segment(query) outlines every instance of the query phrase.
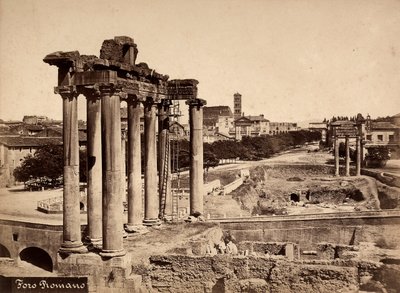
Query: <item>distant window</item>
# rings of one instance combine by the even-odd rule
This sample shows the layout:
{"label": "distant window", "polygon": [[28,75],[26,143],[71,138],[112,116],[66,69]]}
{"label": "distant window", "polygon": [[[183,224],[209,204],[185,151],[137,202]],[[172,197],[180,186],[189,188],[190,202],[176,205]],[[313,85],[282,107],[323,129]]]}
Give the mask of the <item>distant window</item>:
{"label": "distant window", "polygon": [[394,142],[394,135],[389,135],[389,142]]}
{"label": "distant window", "polygon": [[371,141],[372,139],[372,135],[366,135],[366,140]]}
{"label": "distant window", "polygon": [[383,135],[377,135],[378,142],[379,141],[383,141]]}

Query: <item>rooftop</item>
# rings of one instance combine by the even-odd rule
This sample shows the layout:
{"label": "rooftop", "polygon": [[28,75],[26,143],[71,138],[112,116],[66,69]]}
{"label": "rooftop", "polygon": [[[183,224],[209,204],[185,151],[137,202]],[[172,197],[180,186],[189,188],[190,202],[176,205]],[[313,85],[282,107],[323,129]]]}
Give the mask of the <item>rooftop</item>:
{"label": "rooftop", "polygon": [[400,129],[400,126],[397,126],[389,122],[377,122],[373,121],[372,124],[372,129]]}
{"label": "rooftop", "polygon": [[4,137],[0,137],[0,144],[2,144],[11,147],[35,147],[50,144],[62,145],[62,138],[60,137],[49,137],[17,136],[2,136]]}

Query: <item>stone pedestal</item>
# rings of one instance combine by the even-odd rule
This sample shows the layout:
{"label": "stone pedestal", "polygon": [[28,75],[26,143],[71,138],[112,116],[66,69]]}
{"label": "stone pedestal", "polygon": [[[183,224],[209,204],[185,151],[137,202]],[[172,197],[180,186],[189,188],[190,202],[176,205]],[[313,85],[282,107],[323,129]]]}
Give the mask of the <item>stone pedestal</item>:
{"label": "stone pedestal", "polygon": [[124,255],[126,253],[123,247],[123,236],[122,232],[123,224],[122,204],[121,183],[121,129],[120,106],[120,97],[114,88],[110,86],[101,88],[101,103],[102,113],[101,117],[102,127],[102,145],[103,169],[103,243],[101,255],[105,257],[112,257]]}
{"label": "stone pedestal", "polygon": [[145,156],[144,176],[145,208],[145,212],[143,224],[147,226],[155,225],[159,224],[158,214],[159,216],[159,197],[157,191],[157,160],[156,137],[156,119],[157,103],[156,105],[150,97],[144,104],[144,120]]}
{"label": "stone pedestal", "polygon": [[206,104],[204,100],[195,99],[187,102],[189,106],[190,139],[190,168],[189,172],[190,180],[190,215],[198,216],[203,214],[203,143],[203,106]]}
{"label": "stone pedestal", "polygon": [[144,286],[142,283],[142,276],[138,275],[132,274],[132,265],[131,261],[132,257],[128,252],[126,255],[112,258],[103,258],[97,254],[93,253],[87,253],[78,255],[74,254],[67,257],[62,257],[58,256],[57,260],[58,266],[57,274],[61,277],[87,277],[87,283],[82,280],[80,284],[83,282],[87,288],[87,292],[119,292],[123,293],[134,292],[145,292]]}
{"label": "stone pedestal", "polygon": [[81,253],[87,251],[81,240],[80,209],[79,174],[79,148],[78,125],[77,102],[78,94],[73,86],[62,86],[55,89],[63,97],[63,120],[64,164],[63,213],[63,241],[60,250],[61,253]]}

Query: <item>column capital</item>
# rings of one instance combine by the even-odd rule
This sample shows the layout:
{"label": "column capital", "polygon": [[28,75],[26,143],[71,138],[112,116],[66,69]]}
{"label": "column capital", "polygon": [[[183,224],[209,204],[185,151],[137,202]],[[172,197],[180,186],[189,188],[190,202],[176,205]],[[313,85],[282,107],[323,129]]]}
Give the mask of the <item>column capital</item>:
{"label": "column capital", "polygon": [[139,99],[140,98],[136,95],[132,94],[128,94],[128,97],[127,95],[126,101],[128,105],[131,104],[135,105],[141,102],[143,102],[143,100]]}
{"label": "column capital", "polygon": [[128,95],[123,89],[123,87],[119,85],[111,84],[112,83],[108,84],[103,84],[99,85],[100,95],[103,96],[118,96],[122,99],[127,99]]}
{"label": "column capital", "polygon": [[191,100],[187,100],[186,103],[190,107],[201,107],[207,105],[206,100],[202,99],[189,99]]}
{"label": "column capital", "polygon": [[80,88],[80,91],[87,99],[96,100],[100,98],[101,92],[98,84],[93,84],[95,85],[87,86],[82,86],[84,87]]}
{"label": "column capital", "polygon": [[60,94],[63,99],[66,98],[73,98],[78,96],[79,95],[79,91],[78,93],[76,86],[59,86],[54,88],[54,93],[56,94]]}
{"label": "column capital", "polygon": [[148,107],[153,107],[151,106],[157,107],[160,101],[157,101],[159,100],[152,98],[154,97],[146,97],[145,99],[141,100],[145,108]]}

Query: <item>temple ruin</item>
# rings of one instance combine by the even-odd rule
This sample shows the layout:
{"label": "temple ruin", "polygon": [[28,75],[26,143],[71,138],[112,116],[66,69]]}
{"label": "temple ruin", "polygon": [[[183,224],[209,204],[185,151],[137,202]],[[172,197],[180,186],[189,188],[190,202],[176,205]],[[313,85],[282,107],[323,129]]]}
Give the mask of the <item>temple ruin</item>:
{"label": "temple ruin", "polygon": [[[132,232],[144,225],[150,226],[159,224],[163,217],[166,207],[167,190],[170,190],[169,131],[169,106],[172,100],[185,100],[189,108],[190,138],[190,215],[203,215],[203,177],[202,108],[207,102],[197,97],[197,79],[169,80],[169,76],[158,73],[145,63],[136,64],[138,49],[132,38],[123,36],[104,41],[100,51],[100,57],[89,55],[81,55],[78,51],[53,53],[46,56],[44,62],[58,67],[58,83],[54,92],[62,96],[63,102],[64,183],[63,200],[63,240],[60,250],[62,254],[83,253],[88,250],[81,241],[81,235],[79,196],[79,158],[77,97],[82,94],[87,99],[87,152],[88,172],[87,176],[88,220],[87,241],[94,247],[101,247],[100,256],[108,258],[122,256],[126,253],[123,244],[124,223],[126,231]],[[121,101],[126,101],[128,106],[128,174],[125,174],[121,145],[121,130],[120,107]],[[142,103],[144,110],[144,138],[145,142],[144,185],[144,220],[142,216],[141,150],[140,145],[140,108]],[[128,179],[128,223],[123,222],[123,198],[126,175]],[[158,118],[158,148],[156,128]],[[159,172],[157,172],[157,163],[159,159]]]}

